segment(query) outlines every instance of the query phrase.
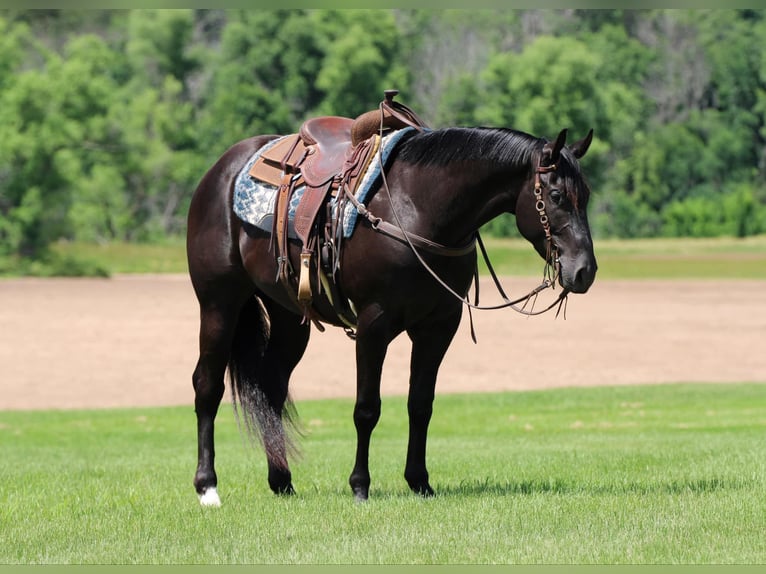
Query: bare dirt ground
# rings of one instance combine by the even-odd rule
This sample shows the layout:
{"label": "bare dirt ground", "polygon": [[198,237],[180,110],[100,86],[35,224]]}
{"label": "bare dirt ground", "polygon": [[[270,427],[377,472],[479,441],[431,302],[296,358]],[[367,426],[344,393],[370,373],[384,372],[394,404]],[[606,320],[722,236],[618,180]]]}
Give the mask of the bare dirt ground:
{"label": "bare dirt ground", "polygon": [[[588,294],[570,297],[566,321],[549,314],[528,319],[508,310],[474,312],[478,346],[472,342],[466,316],[440,371],[437,393],[503,391],[568,386],[616,385],[677,382],[766,382],[766,281],[597,281]],[[198,308],[187,276],[122,276],[111,279],[28,279],[0,280],[0,410],[171,405],[193,405],[191,374],[196,361]],[[355,385],[353,344],[340,329],[329,328],[324,334],[314,330],[306,355],[293,376],[291,391],[296,402],[313,398],[353,396]],[[391,345],[384,369],[382,388],[384,396],[407,393],[409,346],[405,335]],[[504,282],[509,293],[523,293],[536,284],[534,278],[506,278]],[[498,301],[489,282],[482,285],[483,304]]]}

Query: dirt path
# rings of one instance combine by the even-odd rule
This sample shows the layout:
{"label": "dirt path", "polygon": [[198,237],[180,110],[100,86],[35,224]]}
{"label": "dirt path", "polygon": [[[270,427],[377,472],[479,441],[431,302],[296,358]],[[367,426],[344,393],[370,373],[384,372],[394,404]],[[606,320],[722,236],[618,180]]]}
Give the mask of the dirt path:
{"label": "dirt path", "polygon": [[[465,319],[443,365],[438,386],[439,393],[528,389],[556,386],[637,384],[685,381],[711,382],[766,381],[766,281],[642,281],[598,281],[586,296],[571,296],[566,321],[548,315],[528,319],[510,311],[474,312],[479,345],[473,345]],[[187,276],[122,276],[108,280],[86,279],[34,279],[0,280],[0,409],[66,408],[193,404],[190,376],[196,361],[198,311]],[[323,333],[314,330],[307,354],[294,375],[291,394],[298,401],[313,398],[354,396],[353,343],[337,328]],[[384,371],[383,394],[406,394],[409,351],[406,338],[398,338],[390,348]],[[509,292],[524,292],[536,283],[532,278],[505,278]],[[491,285],[482,285],[483,303],[493,302]]]}

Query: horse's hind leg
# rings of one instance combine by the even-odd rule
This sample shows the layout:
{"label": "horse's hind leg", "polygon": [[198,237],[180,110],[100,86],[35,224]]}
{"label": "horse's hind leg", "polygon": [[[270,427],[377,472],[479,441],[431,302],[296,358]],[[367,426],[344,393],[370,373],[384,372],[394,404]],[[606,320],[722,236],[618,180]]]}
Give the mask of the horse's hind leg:
{"label": "horse's hind leg", "polygon": [[290,414],[285,407],[288,402],[288,387],[291,374],[303,355],[308,343],[310,334],[310,324],[297,315],[266,299],[265,303],[270,319],[270,336],[262,360],[262,370],[259,376],[265,389],[270,411],[263,421],[274,421],[261,430],[267,457],[269,486],[275,494],[293,494],[294,490],[291,481],[291,474],[287,461],[289,440],[284,431],[283,417]]}
{"label": "horse's hind leg", "polygon": [[199,358],[192,379],[195,392],[195,409],[197,420],[198,450],[198,464],[193,483],[203,506],[220,506],[220,500],[217,490],[217,478],[214,466],[214,422],[224,391],[224,378],[235,328],[237,323],[240,305],[237,301],[215,304],[200,301],[200,311]]}
{"label": "horse's hind leg", "polygon": [[412,345],[410,384],[408,400],[409,430],[408,448],[404,475],[411,489],[420,495],[429,496],[435,494],[429,483],[429,477],[426,465],[426,452],[427,432],[431,417],[438,369],[459,325],[461,316],[461,309],[459,305],[452,313],[441,315],[435,320],[426,322],[408,330]]}

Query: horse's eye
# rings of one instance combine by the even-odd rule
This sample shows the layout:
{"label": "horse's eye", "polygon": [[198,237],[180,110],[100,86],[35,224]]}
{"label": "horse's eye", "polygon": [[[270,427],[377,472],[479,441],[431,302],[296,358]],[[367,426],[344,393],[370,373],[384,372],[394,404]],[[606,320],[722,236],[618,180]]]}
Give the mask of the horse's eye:
{"label": "horse's eye", "polygon": [[556,188],[550,190],[550,197],[552,202],[557,205],[561,205],[564,199],[564,195],[560,189]]}

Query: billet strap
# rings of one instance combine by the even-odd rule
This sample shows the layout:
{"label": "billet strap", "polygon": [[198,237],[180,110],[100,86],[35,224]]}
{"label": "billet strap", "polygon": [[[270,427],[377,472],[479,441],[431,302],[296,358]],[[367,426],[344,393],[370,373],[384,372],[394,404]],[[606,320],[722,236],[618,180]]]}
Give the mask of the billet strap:
{"label": "billet strap", "polygon": [[274,234],[276,235],[277,245],[278,278],[285,282],[288,280],[289,264],[289,259],[287,255],[288,214],[289,204],[289,200],[293,187],[292,175],[285,174],[279,187],[277,200],[275,208],[275,223]]}

